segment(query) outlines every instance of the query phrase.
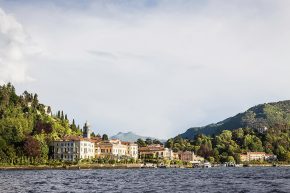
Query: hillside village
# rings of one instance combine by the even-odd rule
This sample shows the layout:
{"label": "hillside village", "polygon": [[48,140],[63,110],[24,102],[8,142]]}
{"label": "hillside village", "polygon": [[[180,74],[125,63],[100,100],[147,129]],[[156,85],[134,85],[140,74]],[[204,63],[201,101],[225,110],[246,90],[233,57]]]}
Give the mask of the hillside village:
{"label": "hillside village", "polygon": [[[83,160],[88,161],[103,159],[116,162],[126,160],[130,160],[130,163],[144,162],[146,159],[146,162],[158,163],[158,161],[163,164],[164,163],[175,164],[178,162],[185,164],[201,164],[205,162],[204,158],[195,154],[194,151],[181,151],[175,152],[171,149],[166,147],[162,144],[152,144],[141,147],[136,143],[122,141],[118,139],[103,139],[99,136],[91,137],[92,131],[89,124],[86,122],[83,128],[83,136],[66,136],[61,139],[52,142],[50,150],[51,150],[50,154],[52,159],[68,162],[78,162]],[[271,162],[277,160],[277,156],[263,152],[248,152],[245,154],[240,154],[241,163],[244,163],[254,161]]]}
{"label": "hillside village", "polygon": [[40,103],[37,94],[31,94],[26,91],[18,97],[12,84],[8,84],[0,87],[0,165],[22,165],[55,164],[104,163],[110,164],[123,163],[150,163],[172,165],[189,165],[209,162],[213,164],[230,163],[240,164],[243,163],[273,163],[277,162],[286,163],[290,162],[290,143],[289,118],[288,114],[290,105],[287,101],[274,104],[265,105],[263,119],[260,114],[255,115],[255,111],[247,111],[242,119],[248,126],[244,128],[240,128],[229,130],[223,130],[211,136],[202,134],[195,135],[190,138],[186,138],[179,135],[166,141],[165,143],[155,139],[139,139],[135,142],[124,141],[117,139],[110,139],[105,133],[102,137],[99,135],[95,135],[89,124],[85,123],[83,127],[77,125],[74,119],[71,122],[68,117],[62,110],[53,115],[51,107]]}

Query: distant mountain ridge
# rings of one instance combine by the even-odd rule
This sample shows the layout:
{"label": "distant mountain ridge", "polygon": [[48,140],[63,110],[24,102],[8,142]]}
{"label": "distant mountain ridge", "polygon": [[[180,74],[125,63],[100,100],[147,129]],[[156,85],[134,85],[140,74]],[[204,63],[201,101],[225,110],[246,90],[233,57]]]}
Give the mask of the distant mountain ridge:
{"label": "distant mountain ridge", "polygon": [[[148,138],[153,139],[151,140],[156,139],[158,138],[151,137],[141,136],[136,134],[132,132],[128,132],[124,133],[123,132],[119,132],[119,133],[110,137],[110,139],[118,139],[122,141],[135,142],[140,138],[141,139],[146,140]],[[159,141],[163,142],[166,140],[162,140],[158,139]]]}
{"label": "distant mountain ridge", "polygon": [[190,128],[185,132],[179,135],[180,137],[189,139],[193,139],[196,135],[200,134],[211,135],[217,134],[225,130],[234,130],[242,127],[246,127],[256,129],[264,127],[286,127],[290,122],[290,100],[286,100],[284,101],[276,102],[261,104],[253,107],[242,113],[240,113],[235,116],[226,119],[220,122],[212,124],[202,127],[194,127]]}

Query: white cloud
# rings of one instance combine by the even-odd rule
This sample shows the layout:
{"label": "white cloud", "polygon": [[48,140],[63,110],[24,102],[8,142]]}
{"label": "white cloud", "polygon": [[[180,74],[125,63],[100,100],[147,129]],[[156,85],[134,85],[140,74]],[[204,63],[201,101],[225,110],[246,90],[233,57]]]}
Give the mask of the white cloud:
{"label": "white cloud", "polygon": [[25,61],[26,56],[31,53],[32,48],[29,42],[29,37],[25,32],[22,26],[13,16],[6,13],[0,8],[0,82],[6,82],[10,81],[15,82],[22,82],[32,80],[32,78],[27,75],[27,65]]}
{"label": "white cloud", "polygon": [[165,1],[150,5],[138,3],[133,6],[129,3],[115,4],[113,0],[108,3],[93,3],[89,6],[75,7],[60,7],[50,3],[43,5],[28,5],[8,7],[21,21],[29,33],[43,50],[43,55],[30,58],[29,62],[36,67],[30,72],[39,81],[19,86],[39,93],[47,103],[58,109],[63,109],[80,121],[89,120],[96,129],[96,132],[113,134],[121,130],[126,131],[131,130],[143,135],[155,135],[162,138],[172,136],[184,131],[191,126],[196,126],[217,121],[244,110],[255,104],[290,98],[290,90],[285,89],[289,86],[290,58],[289,52],[290,44],[289,3],[281,0],[258,1],[239,0],[241,1],[208,1],[204,2],[180,1],[173,3]]}

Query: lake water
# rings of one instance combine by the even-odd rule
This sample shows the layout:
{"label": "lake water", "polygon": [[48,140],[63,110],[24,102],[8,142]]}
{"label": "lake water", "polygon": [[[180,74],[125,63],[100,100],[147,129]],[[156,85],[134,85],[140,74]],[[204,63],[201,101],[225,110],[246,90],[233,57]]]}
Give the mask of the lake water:
{"label": "lake water", "polygon": [[257,168],[218,168],[196,169],[112,169],[104,170],[100,169],[96,170],[58,170],[4,171],[0,171],[0,193],[16,193],[29,192],[33,193],[54,192],[72,192],[79,193],[84,192],[88,193],[95,192],[158,192],[225,192],[255,192],[259,193],[270,192],[290,192],[290,168]]}

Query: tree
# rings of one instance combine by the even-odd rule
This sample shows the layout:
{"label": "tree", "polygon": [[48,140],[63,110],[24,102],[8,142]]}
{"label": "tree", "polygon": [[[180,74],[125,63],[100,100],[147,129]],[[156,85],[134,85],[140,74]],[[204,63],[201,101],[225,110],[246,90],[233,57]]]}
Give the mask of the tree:
{"label": "tree", "polygon": [[242,121],[243,127],[248,127],[253,128],[255,123],[256,117],[256,116],[255,112],[251,111],[247,111],[243,117],[242,116]]}
{"label": "tree", "polygon": [[153,144],[153,140],[149,138],[148,137],[145,141],[146,144],[148,145],[152,145]]}
{"label": "tree", "polygon": [[158,144],[162,145],[162,144],[158,139],[154,139],[152,143],[154,144]]}
{"label": "tree", "polygon": [[235,160],[233,156],[228,156],[227,158],[227,162],[235,163]]}
{"label": "tree", "polygon": [[59,110],[57,113],[57,118],[61,118],[61,112]]}
{"label": "tree", "polygon": [[40,143],[32,137],[31,136],[27,138],[24,144],[24,150],[27,156],[37,158],[35,157],[39,157],[41,152],[40,145]]}
{"label": "tree", "polygon": [[103,134],[102,139],[103,141],[108,140],[108,135],[107,134]]}
{"label": "tree", "polygon": [[48,114],[51,114],[52,112],[51,108],[52,107],[48,106],[47,111]]}
{"label": "tree", "polygon": [[37,106],[39,103],[38,99],[38,95],[36,94],[34,94],[33,98],[33,102],[32,103],[33,107],[37,107]]}
{"label": "tree", "polygon": [[246,135],[244,139],[243,146],[246,150],[253,151],[263,151],[264,149],[262,145],[262,143],[260,139],[258,137],[254,135],[248,135],[250,134]]}
{"label": "tree", "polygon": [[210,144],[201,144],[200,148],[198,149],[197,154],[205,158],[209,158],[212,154],[212,148]]}
{"label": "tree", "polygon": [[93,131],[91,134],[91,137],[96,137],[95,133]]}
{"label": "tree", "polygon": [[64,120],[64,114],[62,110],[61,112],[61,118],[60,116],[61,120]]}
{"label": "tree", "polygon": [[143,139],[139,138],[137,141],[138,146],[141,147],[145,147],[146,145],[145,141]]}

